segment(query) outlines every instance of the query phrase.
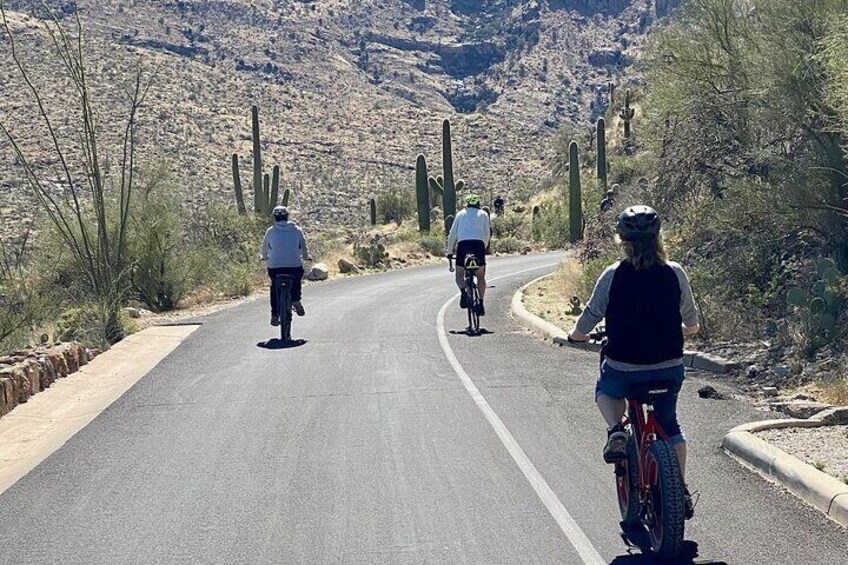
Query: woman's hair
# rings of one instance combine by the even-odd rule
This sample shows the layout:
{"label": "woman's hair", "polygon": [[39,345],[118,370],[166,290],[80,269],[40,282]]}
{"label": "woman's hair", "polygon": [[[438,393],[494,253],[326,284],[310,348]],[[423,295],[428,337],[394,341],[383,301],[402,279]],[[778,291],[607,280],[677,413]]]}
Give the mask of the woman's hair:
{"label": "woman's hair", "polygon": [[637,270],[641,270],[648,269],[656,265],[665,265],[668,260],[668,256],[664,248],[660,234],[653,238],[633,241],[620,241],[622,250],[625,256],[624,260],[630,263]]}

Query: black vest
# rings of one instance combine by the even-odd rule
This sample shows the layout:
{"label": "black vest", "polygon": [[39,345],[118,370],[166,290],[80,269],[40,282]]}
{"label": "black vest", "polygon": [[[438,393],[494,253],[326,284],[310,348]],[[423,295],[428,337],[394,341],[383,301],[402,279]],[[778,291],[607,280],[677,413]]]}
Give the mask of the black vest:
{"label": "black vest", "polygon": [[636,365],[650,365],[681,358],[683,354],[682,318],[680,313],[681,291],[677,275],[669,265],[656,265],[648,269],[637,271],[628,261],[622,261],[615,271],[609,294],[609,300],[606,312],[606,328],[608,340],[603,353],[612,360]]}

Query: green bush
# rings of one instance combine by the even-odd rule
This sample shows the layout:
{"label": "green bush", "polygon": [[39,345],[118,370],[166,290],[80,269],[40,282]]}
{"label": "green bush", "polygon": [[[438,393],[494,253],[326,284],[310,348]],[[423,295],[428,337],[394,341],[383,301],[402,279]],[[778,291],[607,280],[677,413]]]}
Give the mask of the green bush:
{"label": "green bush", "polygon": [[434,256],[443,256],[445,253],[445,247],[446,243],[444,238],[439,236],[430,234],[421,236],[419,240],[419,245],[422,250]]}
{"label": "green bush", "polygon": [[525,224],[525,215],[508,212],[501,216],[495,217],[492,223],[492,227],[495,237],[502,238],[514,238],[526,235]]}
{"label": "green bush", "polygon": [[56,338],[61,341],[75,341],[100,347],[117,342],[138,330],[132,319],[121,310],[111,305],[90,302],[64,311],[56,322]]}
{"label": "green bush", "polygon": [[490,248],[492,253],[516,253],[522,251],[527,245],[527,243],[515,237],[507,237],[503,238],[495,238],[491,240]]}
{"label": "green bush", "polygon": [[411,218],[417,211],[417,205],[413,191],[398,188],[394,188],[380,194],[376,198],[378,216],[384,224],[393,222],[400,226],[404,220]]}
{"label": "green bush", "polygon": [[193,286],[192,275],[186,256],[187,252],[185,235],[177,201],[170,198],[158,198],[148,195],[136,208],[131,216],[128,248],[133,267],[131,277],[133,289],[139,300],[153,311],[165,311],[175,309],[180,301]]}

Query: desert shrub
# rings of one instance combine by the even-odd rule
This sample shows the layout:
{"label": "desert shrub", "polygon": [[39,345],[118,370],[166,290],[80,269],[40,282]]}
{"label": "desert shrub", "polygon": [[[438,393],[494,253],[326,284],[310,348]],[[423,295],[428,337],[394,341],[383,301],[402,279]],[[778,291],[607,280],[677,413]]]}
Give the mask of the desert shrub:
{"label": "desert shrub", "polygon": [[411,218],[417,212],[417,206],[414,195],[411,191],[398,188],[393,188],[376,196],[377,213],[383,224],[393,222],[400,226],[404,220]]}
{"label": "desert shrub", "polygon": [[188,250],[178,202],[173,198],[150,194],[141,200],[131,216],[128,243],[129,255],[132,263],[131,278],[133,290],[139,300],[154,311],[165,311],[174,309],[185,295],[193,287],[191,264],[187,259]]}
{"label": "desert shrub", "polygon": [[534,222],[532,229],[534,238],[543,242],[548,248],[561,248],[569,245],[569,237],[568,208],[565,202],[556,199],[540,205],[541,212],[536,222]]}
{"label": "desert shrub", "polygon": [[520,237],[525,234],[525,227],[526,219],[524,215],[520,214],[508,212],[501,216],[495,217],[492,223],[492,227],[495,237],[503,238],[506,237]]}
{"label": "desert shrub", "polygon": [[515,237],[507,237],[503,238],[495,238],[491,240],[491,246],[490,248],[492,253],[516,253],[527,247],[527,243]]}
{"label": "desert shrub", "polygon": [[446,243],[444,238],[437,235],[430,234],[426,235],[422,235],[419,239],[419,247],[424,251],[434,256],[441,256],[445,254],[445,247]]}
{"label": "desert shrub", "polygon": [[56,322],[56,339],[63,341],[76,341],[86,344],[92,344],[98,346],[115,343],[138,330],[135,323],[126,313],[112,305],[93,302],[89,302],[66,310],[61,314]]}

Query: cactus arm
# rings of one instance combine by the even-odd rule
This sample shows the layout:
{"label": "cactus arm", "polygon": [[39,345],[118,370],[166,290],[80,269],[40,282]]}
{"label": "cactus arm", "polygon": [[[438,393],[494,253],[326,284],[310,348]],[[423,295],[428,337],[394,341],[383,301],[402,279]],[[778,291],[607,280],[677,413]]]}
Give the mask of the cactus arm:
{"label": "cactus arm", "polygon": [[254,200],[254,211],[258,214],[263,212],[264,202],[263,203],[262,184],[263,180],[262,167],[261,149],[259,125],[259,115],[258,108],[255,104],[252,108],[252,129],[253,151],[253,178]]}
{"label": "cactus arm", "polygon": [[279,194],[280,178],[280,166],[276,164],[273,168],[272,175],[271,188],[269,200],[269,206],[270,210],[277,206]]}

